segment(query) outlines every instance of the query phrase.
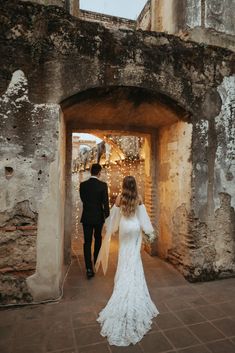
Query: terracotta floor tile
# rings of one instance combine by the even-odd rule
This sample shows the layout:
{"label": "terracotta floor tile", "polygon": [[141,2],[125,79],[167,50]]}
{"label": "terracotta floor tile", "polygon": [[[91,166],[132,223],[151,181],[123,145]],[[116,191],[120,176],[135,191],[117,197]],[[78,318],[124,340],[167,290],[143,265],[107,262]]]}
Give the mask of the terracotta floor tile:
{"label": "terracotta floor tile", "polygon": [[44,305],[34,305],[36,306],[31,306],[23,308],[20,309],[22,310],[21,321],[22,319],[31,320],[41,320],[43,319],[46,306]]}
{"label": "terracotta floor tile", "polygon": [[162,313],[164,314],[160,314],[156,317],[155,321],[158,327],[163,330],[176,327],[183,326],[183,323],[172,313]]}
{"label": "terracotta floor tile", "polygon": [[164,336],[160,332],[156,332],[156,333],[147,334],[142,340],[140,343],[140,345],[145,353],[159,353],[164,352],[170,350],[172,350],[173,347],[172,346]]}
{"label": "terracotta floor tile", "polygon": [[0,342],[0,352],[3,353],[1,352],[8,353],[12,353],[12,346],[10,342]]}
{"label": "terracotta floor tile", "polygon": [[231,341],[227,340],[221,340],[223,341],[219,341],[208,343],[207,346],[210,351],[210,352],[215,353],[234,353],[235,351],[235,346]]}
{"label": "terracotta floor tile", "polygon": [[[230,301],[223,303],[220,304],[220,308],[226,315],[231,316],[235,316],[235,304],[234,300],[232,301]],[[235,294],[234,297],[235,299]]]}
{"label": "terracotta floor tile", "polygon": [[177,311],[186,309],[190,309],[191,308],[189,304],[188,305],[187,300],[179,298],[171,298],[173,299],[166,300],[165,303],[168,308],[173,311]]}
{"label": "terracotta floor tile", "polygon": [[167,306],[164,302],[157,302],[155,303],[160,314],[167,312],[169,312],[169,308]]}
{"label": "terracotta floor tile", "polygon": [[140,346],[138,345],[140,344],[135,344],[137,345],[130,345],[126,347],[124,347],[110,346],[110,348],[112,353],[143,353],[143,352]]}
{"label": "terracotta floor tile", "polygon": [[[21,315],[17,309],[13,309],[9,310],[0,310],[0,329],[3,326],[14,325],[16,324],[19,319],[20,319]],[[23,314],[23,311],[22,312]]]}
{"label": "terracotta floor tile", "polygon": [[50,327],[47,328],[44,332],[44,338],[45,342],[46,352],[49,352],[57,350],[63,350],[67,349],[74,348],[74,342],[72,328],[73,327],[69,326],[67,322],[56,322],[55,324]]}
{"label": "terracotta floor tile", "polygon": [[218,329],[224,333],[224,335],[228,337],[235,336],[235,320],[233,320],[229,318],[222,318],[224,319],[214,320],[212,321],[213,325],[217,327]]}
{"label": "terracotta floor tile", "polygon": [[199,341],[196,337],[195,339],[194,335],[185,327],[181,328],[178,328],[165,331],[164,333],[168,338],[172,344],[174,346],[177,348],[181,348],[194,345],[199,344]]}
{"label": "terracotta floor tile", "polygon": [[209,320],[211,320],[223,317],[226,315],[220,308],[221,308],[220,304],[216,305],[207,305],[198,307],[197,310],[199,312],[206,318]]}
{"label": "terracotta floor tile", "polygon": [[[204,345],[198,345],[196,346],[190,347],[183,349],[177,350],[177,353],[208,353],[210,352],[208,348]],[[221,351],[220,353],[222,353]]]}
{"label": "terracotta floor tile", "polygon": [[16,348],[20,345],[21,345],[25,342],[29,342],[33,344],[37,345],[41,343],[44,337],[43,325],[41,320],[27,320],[18,322],[16,329],[16,330],[13,337],[13,347]]}
{"label": "terracotta floor tile", "polygon": [[[215,349],[212,343],[214,339],[219,340],[221,349],[230,349],[230,344],[235,344],[235,337],[231,321],[234,314],[234,304],[231,296],[235,293],[235,279],[197,284],[188,283],[179,272],[169,264],[156,257],[152,257],[142,252],[144,268],[151,296],[160,312],[159,316],[153,320],[152,330],[143,339],[140,343],[134,346],[122,347],[109,346],[106,339],[100,336],[100,327],[96,320],[97,314],[106,304],[113,290],[113,283],[117,260],[117,253],[112,250],[111,244],[110,266],[105,277],[100,270],[90,282],[86,279],[84,262],[82,252],[82,247],[80,247],[78,261],[74,258],[65,285],[65,297],[58,303],[50,303],[42,305],[14,308],[6,310],[0,310],[0,353],[120,353],[157,353],[166,352],[171,353],[206,353],[205,349]],[[211,325],[204,322],[199,323],[202,318],[213,320],[212,326],[197,326],[203,324]],[[203,345],[192,333],[191,330],[197,334],[207,346]],[[220,331],[229,336],[229,340],[224,337]],[[7,347],[10,341],[11,346]]]}
{"label": "terracotta floor tile", "polygon": [[[96,323],[97,316],[95,312],[87,312],[83,313],[77,313],[72,316],[73,323],[73,327],[75,328],[88,326],[91,325],[95,325]],[[97,324],[98,326],[98,323]]]}
{"label": "terracotta floor tile", "polygon": [[222,303],[228,301],[228,296],[224,293],[217,294],[219,293],[218,292],[209,289],[207,293],[204,294],[204,298],[206,299],[208,303],[213,304]]}
{"label": "terracotta floor tile", "polygon": [[1,326],[0,329],[0,342],[7,341],[12,339],[14,333],[13,328],[13,326],[11,325],[7,325],[5,326]]}
{"label": "terracotta floor tile", "polygon": [[87,326],[89,327],[76,329],[74,330],[76,339],[76,343],[78,347],[86,346],[97,343],[103,342],[107,341],[100,335],[100,327],[96,326]]}
{"label": "terracotta floor tile", "polygon": [[77,349],[75,348],[76,347],[67,349],[63,350],[58,350],[60,351],[57,350],[49,353],[78,353]]}
{"label": "terracotta floor tile", "polygon": [[199,296],[194,296],[196,297],[191,297],[187,298],[187,300],[190,306],[195,307],[199,307],[203,305],[208,305],[210,304],[205,297]]}
{"label": "terracotta floor tile", "polygon": [[221,333],[214,327],[209,323],[207,322],[203,323],[200,323],[195,325],[189,326],[190,330],[203,342],[207,342],[224,338],[223,334]]}
{"label": "terracotta floor tile", "polygon": [[199,312],[193,309],[188,309],[190,310],[177,311],[175,314],[179,319],[183,321],[184,324],[188,325],[197,323],[202,322],[206,320]]}
{"label": "terracotta floor tile", "polygon": [[28,341],[28,345],[25,345],[14,347],[12,351],[14,353],[43,353],[45,352],[44,347],[42,344],[34,345],[29,342]]}
{"label": "terracotta floor tile", "polygon": [[98,343],[100,344],[91,345],[84,347],[79,348],[79,353],[110,353],[110,350],[108,344],[104,343]]}

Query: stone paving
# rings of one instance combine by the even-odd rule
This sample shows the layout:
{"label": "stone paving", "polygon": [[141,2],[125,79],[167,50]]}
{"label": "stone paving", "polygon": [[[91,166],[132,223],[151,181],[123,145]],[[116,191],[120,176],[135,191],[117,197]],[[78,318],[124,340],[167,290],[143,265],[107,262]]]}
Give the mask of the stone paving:
{"label": "stone paving", "polygon": [[105,338],[101,337],[99,333],[100,329],[96,319],[98,313],[106,303],[112,292],[113,280],[116,266],[118,242],[116,238],[112,242],[109,271],[104,277],[101,271],[92,279],[88,281],[85,276],[85,272],[81,250],[81,241],[74,251],[77,256],[73,258],[72,264],[64,286],[64,295],[62,300],[58,303],[43,304],[35,306],[5,309],[0,312],[0,353],[131,353],[209,353],[235,353],[235,278],[205,283],[190,284],[169,264],[156,257],[151,257],[143,251],[142,255],[147,281],[152,298],[160,311],[160,315],[154,319],[151,331],[146,335],[140,343],[134,346],[124,347],[109,346]]}

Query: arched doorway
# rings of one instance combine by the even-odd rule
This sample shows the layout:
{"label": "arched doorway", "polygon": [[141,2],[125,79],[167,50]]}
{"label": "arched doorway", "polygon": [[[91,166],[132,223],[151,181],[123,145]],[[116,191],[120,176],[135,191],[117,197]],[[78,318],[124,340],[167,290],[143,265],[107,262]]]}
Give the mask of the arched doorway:
{"label": "arched doorway", "polygon": [[189,121],[189,116],[183,109],[170,99],[161,94],[157,94],[152,91],[136,87],[110,87],[105,89],[99,88],[91,89],[69,98],[61,104],[67,129],[67,137],[68,145],[66,155],[66,191],[67,189],[65,232],[65,261],[70,262],[71,236],[71,158],[71,137],[73,132],[82,131],[100,133],[114,133],[127,136],[131,134],[144,136],[146,141],[146,151],[145,172],[143,176],[145,180],[145,202],[158,236],[157,242],[147,249],[152,254],[158,254],[164,258],[168,258],[168,251],[173,247],[177,246],[177,241],[174,237],[172,225],[169,225],[176,209],[184,204],[187,209],[190,205],[191,165],[189,161],[191,150],[192,127]]}

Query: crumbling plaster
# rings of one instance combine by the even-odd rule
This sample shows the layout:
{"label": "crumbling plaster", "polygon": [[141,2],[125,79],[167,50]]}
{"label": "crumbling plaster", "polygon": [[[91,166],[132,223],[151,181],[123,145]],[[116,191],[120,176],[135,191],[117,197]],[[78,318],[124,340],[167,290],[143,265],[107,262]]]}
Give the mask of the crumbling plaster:
{"label": "crumbling plaster", "polygon": [[[0,127],[0,150],[1,154],[0,167],[1,202],[0,207],[3,232],[1,236],[5,243],[7,236],[10,248],[14,244],[13,251],[9,252],[10,257],[8,264],[9,270],[34,270],[37,261],[36,274],[27,279],[29,291],[36,300],[38,295],[41,299],[43,295],[39,290],[35,291],[34,277],[43,277],[43,282],[47,278],[50,283],[49,288],[43,289],[46,298],[59,295],[59,283],[61,279],[61,268],[63,264],[63,242],[64,174],[64,154],[63,150],[65,143],[62,138],[63,132],[63,118],[58,104],[32,104],[28,98],[28,84],[23,72],[19,70],[14,73],[6,92],[0,99],[1,112]],[[30,224],[26,216],[31,219],[35,218],[33,224],[37,226],[37,244],[33,243],[31,234],[24,233],[23,239],[19,229],[12,233],[5,227],[14,225],[18,227],[22,224]],[[15,206],[23,202],[27,202],[28,211],[20,217],[19,208]],[[5,175],[5,168],[13,168],[12,176]],[[6,281],[6,276],[10,277],[10,273],[5,273],[3,280],[8,287],[10,283]],[[21,267],[15,252],[16,250],[22,261]],[[28,249],[24,255],[25,242],[28,242]],[[37,249],[37,258],[32,259],[33,253],[35,257],[35,245]],[[24,261],[28,262],[31,261],[29,265],[23,265]],[[1,261],[1,265],[6,267],[5,263]],[[12,223],[13,217],[18,218]],[[32,216],[38,214],[38,219]],[[63,147],[59,146],[60,141]],[[4,233],[5,228],[8,233]]]}
{"label": "crumbling plaster", "polygon": [[[228,48],[235,51],[235,41],[234,37],[235,31],[234,21],[235,5],[235,0],[188,0],[151,0],[151,7],[149,11],[151,18],[151,30],[165,32],[179,36],[184,40],[190,40],[209,45],[215,45],[221,47]],[[141,28],[146,29],[143,25]]]}
{"label": "crumbling plaster", "polygon": [[[222,81],[224,75],[229,75],[232,71],[232,53],[223,49],[208,47],[191,42],[183,42],[179,38],[161,33],[148,33],[140,31],[121,30],[111,31],[99,24],[82,21],[70,16],[60,8],[43,7],[38,5],[19,3],[11,0],[6,3],[1,0],[1,12],[4,19],[0,40],[2,52],[0,60],[1,66],[1,76],[0,91],[4,91],[14,70],[21,67],[29,79],[29,94],[32,101],[39,103],[51,102],[58,103],[73,95],[92,87],[121,86],[135,86],[145,88],[162,93],[176,102],[188,112],[199,115],[203,114],[202,106],[204,97],[211,87],[216,86]],[[13,16],[16,10],[19,16]],[[28,22],[28,16],[33,20]],[[222,57],[227,57],[223,62]],[[40,19],[40,27],[37,25]]]}
{"label": "crumbling plaster", "polygon": [[[167,257],[168,250],[177,247],[187,233],[187,222],[185,222],[185,232],[180,232],[182,225],[175,224],[175,213],[177,209],[181,207],[188,212],[191,210],[191,176],[192,172],[191,153],[192,125],[181,121],[166,127],[162,127],[159,132],[158,145],[158,161],[158,185],[159,209],[160,207],[159,213],[160,217],[159,222],[159,238],[158,252],[163,257]],[[179,216],[176,222],[179,222]]]}

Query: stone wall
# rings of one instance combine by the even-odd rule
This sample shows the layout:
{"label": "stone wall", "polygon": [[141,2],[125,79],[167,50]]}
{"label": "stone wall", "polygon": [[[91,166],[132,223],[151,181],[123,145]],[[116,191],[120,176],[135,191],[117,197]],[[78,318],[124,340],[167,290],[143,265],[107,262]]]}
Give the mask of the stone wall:
{"label": "stone wall", "polygon": [[[205,256],[209,259],[208,264],[204,264],[204,274],[202,271],[202,276],[210,276],[213,272],[216,277],[228,275],[234,272],[234,258],[235,230],[234,216],[235,198],[234,181],[235,169],[234,162],[235,144],[234,146],[235,136],[234,124],[235,118],[234,110],[235,84],[235,76],[225,77],[222,83],[217,88],[218,97],[221,101],[221,107],[217,113],[215,112],[210,118],[201,120],[195,124],[194,130],[193,145],[194,154],[193,159],[194,170],[193,177],[194,198],[193,202],[194,218],[201,221],[197,230],[197,238],[199,238],[198,233],[202,227],[205,233],[203,242],[204,246]],[[198,136],[200,136],[200,150],[196,145],[198,146]]]}
{"label": "stone wall", "polygon": [[147,30],[151,30],[151,0],[148,0],[145,5],[139,16],[138,15],[136,27],[138,29]]}
{"label": "stone wall", "polygon": [[[226,77],[217,89],[218,95],[214,102],[215,110],[213,114],[208,113],[210,108],[205,106],[205,114],[207,118],[201,119],[193,124],[192,149],[192,183],[191,187],[193,192],[191,199],[191,208],[189,213],[186,207],[180,207],[174,217],[175,225],[174,229],[179,229],[178,233],[187,234],[183,243],[170,249],[168,253],[169,260],[177,266],[190,281],[199,280],[207,280],[229,276],[234,273],[235,269],[234,257],[235,253],[235,214],[234,210],[235,204],[234,175],[235,175],[234,160],[235,149],[234,126],[235,117],[234,112],[235,76]],[[221,99],[221,107],[218,108],[218,99]]]}
{"label": "stone wall", "polygon": [[[50,196],[50,189],[51,167],[56,159],[56,153],[59,136],[59,106],[54,104],[48,105],[42,105],[32,104],[28,98],[28,88],[27,81],[22,71],[18,70],[13,74],[12,79],[5,94],[0,99],[1,115],[0,124],[0,152],[1,156],[0,167],[0,241],[1,247],[0,258],[1,302],[32,300],[30,288],[26,284],[25,279],[36,270],[36,246],[37,234],[42,231],[42,225],[46,229],[47,237],[53,236],[57,233],[50,233],[50,221],[43,225],[41,223],[41,209],[45,208],[45,202]],[[48,252],[49,248],[44,244],[44,256],[54,256]],[[41,241],[37,241],[38,248]]]}
{"label": "stone wall", "polygon": [[175,0],[152,0],[152,13],[154,21],[152,23],[152,30],[161,31],[165,31],[169,33],[176,33],[180,30],[185,30],[188,28],[202,27],[200,28],[210,28],[219,32],[234,35],[235,31],[234,17],[235,11],[235,0]]}
{"label": "stone wall", "polygon": [[159,208],[160,219],[159,220],[159,235],[160,239],[158,249],[159,254],[163,257],[167,257],[169,252],[173,249],[181,247],[184,242],[188,243],[190,236],[188,233],[188,223],[183,214],[189,212],[191,205],[191,182],[192,164],[190,160],[191,152],[192,125],[183,122],[179,122],[175,124],[161,128],[159,132],[158,145],[158,193],[160,201]]}
{"label": "stone wall", "polygon": [[162,31],[182,36],[180,38],[196,41],[202,43],[215,45],[235,50],[235,38],[234,40],[235,28],[234,20],[235,12],[235,0],[181,0],[183,1],[175,0],[176,1],[169,0],[165,1],[161,0],[152,0],[152,4],[151,8],[152,14],[151,30],[156,31]]}
{"label": "stone wall", "polygon": [[134,30],[136,27],[136,21],[118,17],[106,15],[104,14],[93,12],[84,10],[80,10],[79,13],[79,18],[82,20],[88,21],[101,23],[104,26],[110,29],[129,29]]}
{"label": "stone wall", "polygon": [[[66,8],[66,0],[30,0],[30,2],[35,3],[42,5],[48,6],[52,5],[50,6],[58,6],[64,8]],[[28,3],[28,0],[19,0],[23,2],[23,1],[27,1]]]}
{"label": "stone wall", "polygon": [[170,33],[174,34],[178,32],[185,22],[185,14],[187,5],[186,2],[188,0],[151,0],[151,10],[152,14],[151,29],[153,31],[157,31]]}
{"label": "stone wall", "polygon": [[197,27],[210,28],[215,30],[219,32],[225,33],[231,35],[235,35],[235,25],[234,21],[235,7],[235,0],[207,0],[203,1],[187,0],[186,17],[186,24],[191,28]]}

